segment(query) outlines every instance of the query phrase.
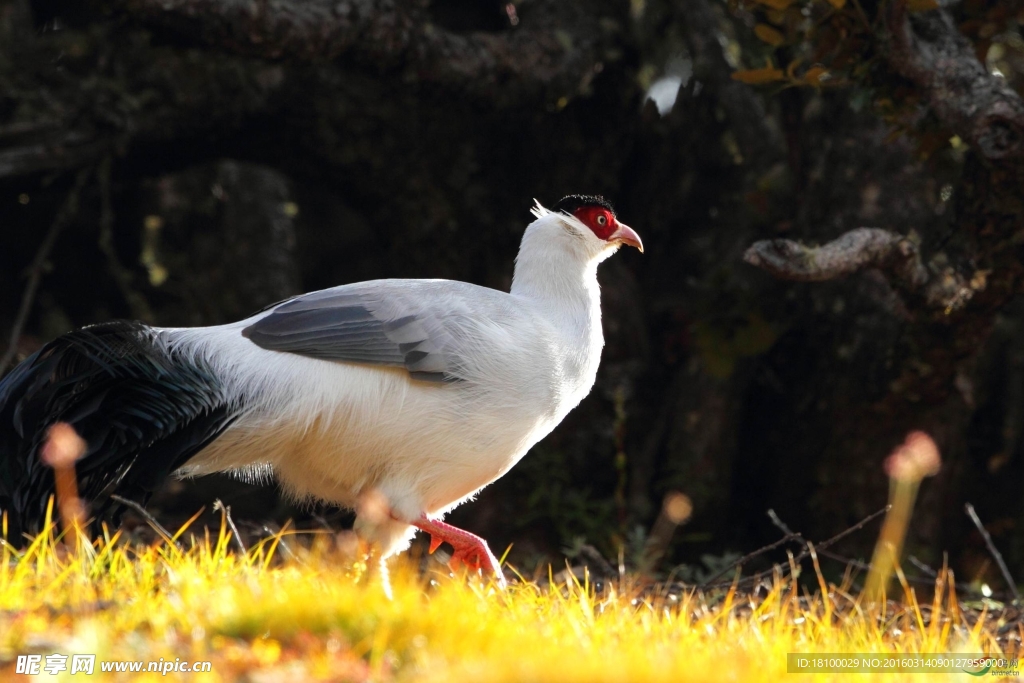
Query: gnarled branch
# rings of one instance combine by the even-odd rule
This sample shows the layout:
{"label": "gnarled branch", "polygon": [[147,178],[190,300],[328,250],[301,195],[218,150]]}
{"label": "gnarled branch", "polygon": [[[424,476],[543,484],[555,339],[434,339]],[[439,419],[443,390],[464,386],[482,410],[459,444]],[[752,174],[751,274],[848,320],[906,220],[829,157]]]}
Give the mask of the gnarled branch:
{"label": "gnarled branch", "polygon": [[866,268],[878,268],[891,274],[915,289],[923,285],[928,279],[928,271],[921,262],[917,246],[910,240],[902,235],[878,228],[857,228],[822,246],[809,247],[789,239],[762,240],[755,243],[744,253],[744,261],[765,270],[780,279],[810,282],[825,281],[852,274]]}
{"label": "gnarled branch", "polygon": [[525,95],[537,95],[539,90],[555,98],[573,94],[599,70],[610,26],[597,11],[588,12],[551,2],[531,4],[531,11],[515,29],[498,32],[475,31],[464,33],[448,30],[434,22],[424,4],[388,0],[124,0],[116,0],[112,5],[146,24],[168,28],[205,43],[249,56],[324,61],[344,57],[382,69],[403,68],[406,81],[437,83],[489,101],[512,102]]}
{"label": "gnarled branch", "polygon": [[996,160],[1024,156],[1024,100],[1001,79],[990,74],[977,58],[972,45],[958,30],[951,16],[945,9],[909,14],[905,0],[894,0],[889,4],[888,25],[891,36],[890,62],[899,73],[921,87],[929,105],[941,122],[978,150],[985,159]]}
{"label": "gnarled branch", "polygon": [[817,282],[830,280],[849,275],[868,268],[875,268],[883,272],[896,287],[921,294],[929,306],[949,311],[957,309],[964,305],[976,291],[984,286],[984,279],[969,283],[953,269],[947,266],[934,272],[925,265],[916,244],[904,235],[877,228],[856,228],[821,246],[811,247],[792,240],[780,239],[759,241],[750,246],[744,254],[745,261],[766,271],[777,278],[805,282]]}

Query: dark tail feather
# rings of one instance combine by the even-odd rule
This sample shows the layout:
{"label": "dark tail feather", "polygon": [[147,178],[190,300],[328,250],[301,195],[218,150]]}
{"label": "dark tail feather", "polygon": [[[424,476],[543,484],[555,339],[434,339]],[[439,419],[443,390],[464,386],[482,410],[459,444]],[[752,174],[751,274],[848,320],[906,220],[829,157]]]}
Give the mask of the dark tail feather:
{"label": "dark tail feather", "polygon": [[191,360],[184,362],[165,346],[151,329],[139,323],[117,322],[83,328],[52,341],[0,380],[0,510],[8,512],[8,539],[17,542],[23,532],[38,531],[54,488],[53,472],[39,460],[39,451],[49,427],[56,422],[68,422],[87,443],[86,452],[76,464],[79,492],[87,503],[95,501],[94,514],[103,514],[110,507],[105,498],[113,493],[137,500],[146,498],[156,485],[219,435],[232,421],[221,384],[210,369]]}

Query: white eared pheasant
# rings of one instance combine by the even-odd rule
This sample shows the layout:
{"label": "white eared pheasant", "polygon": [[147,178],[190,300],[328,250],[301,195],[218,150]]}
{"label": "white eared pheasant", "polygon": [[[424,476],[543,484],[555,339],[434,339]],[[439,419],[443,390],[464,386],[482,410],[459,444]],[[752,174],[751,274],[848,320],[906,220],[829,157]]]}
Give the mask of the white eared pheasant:
{"label": "white eared pheasant", "polygon": [[417,527],[454,548],[453,562],[502,574],[484,540],[442,522],[441,516],[502,475],[589,393],[594,383],[603,344],[597,265],[624,244],[643,250],[638,234],[618,220],[610,204],[600,197],[572,195],[561,200],[550,211],[537,204],[521,242],[510,293],[456,281],[387,279],[346,285],[294,297],[234,324],[200,328],[152,328],[138,323],[116,322],[85,327],[50,342],[0,381],[0,508],[7,514],[10,536],[38,527],[53,488],[54,474],[38,458],[49,428],[59,422],[70,424],[87,443],[76,469],[80,494],[101,514],[111,493],[142,500],[167,474],[196,475],[225,471],[259,477],[272,473],[290,495],[357,508],[363,496],[374,495],[387,506],[384,514],[358,514],[354,530],[387,556],[405,548]]}

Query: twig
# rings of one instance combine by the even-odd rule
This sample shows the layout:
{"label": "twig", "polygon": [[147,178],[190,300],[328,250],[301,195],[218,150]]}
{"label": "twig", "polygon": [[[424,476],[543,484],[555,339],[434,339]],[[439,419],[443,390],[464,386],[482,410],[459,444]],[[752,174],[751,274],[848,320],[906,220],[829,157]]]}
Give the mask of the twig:
{"label": "twig", "polygon": [[793,541],[802,541],[802,537],[798,534],[790,533],[782,538],[772,543],[762,547],[742,557],[706,579],[700,585],[701,588],[705,587],[716,579],[751,560],[784,544]]}
{"label": "twig", "polygon": [[115,501],[131,508],[139,514],[168,542],[172,543],[180,550],[182,550],[181,546],[175,541],[173,535],[165,528],[140,504],[135,501],[128,499],[116,494],[111,494],[110,498]]}
{"label": "twig", "polygon": [[843,564],[865,572],[870,571],[870,564],[853,558],[849,558],[834,552],[826,550],[819,549],[817,554]]}
{"label": "twig", "polygon": [[304,565],[306,564],[290,547],[286,541],[284,540],[282,530],[273,531],[268,524],[263,524],[261,530],[271,537],[278,536],[278,545],[285,553],[289,558]]}
{"label": "twig", "polygon": [[230,506],[225,506],[219,498],[214,500],[213,511],[223,510],[225,515],[226,520],[232,532],[235,543],[243,555],[248,552],[239,532],[231,516],[231,511]]}
{"label": "twig", "polygon": [[909,555],[907,560],[919,570],[932,577],[936,577],[937,573],[934,569],[921,561],[913,555]]}
{"label": "twig", "polygon": [[[786,542],[798,542],[802,544],[803,548],[799,554],[793,557],[794,566],[797,565],[809,556],[807,546],[801,534],[793,531],[771,510],[769,516],[775,525],[781,529],[787,530],[786,535],[783,539],[751,553],[750,556],[755,556],[779,546]],[[890,505],[883,508],[867,516],[856,524],[821,542],[816,545],[817,552],[824,556],[831,556],[825,550],[839,541],[862,528],[874,520],[888,512]],[[742,581],[757,581],[769,575],[774,571],[774,568],[757,573]],[[722,575],[723,571],[702,583],[700,588],[718,587],[709,583],[711,580]],[[745,556],[724,571],[728,571],[748,560],[749,556]]]}
{"label": "twig", "polygon": [[35,295],[41,280],[47,259],[61,231],[77,211],[80,192],[84,185],[91,169],[83,169],[77,173],[74,183],[63,204],[57,213],[34,258],[30,267],[28,281],[24,290],[19,309],[10,333],[8,347],[0,360],[0,374],[4,371],[16,355],[21,335],[34,301]]}
{"label": "twig", "polygon": [[989,550],[998,565],[1015,601],[1019,601],[1021,596],[1005,562],[1001,554],[994,544],[990,535],[984,527],[972,504],[969,502],[965,504],[965,511],[979,531]]}
{"label": "twig", "polygon": [[892,505],[886,505],[885,507],[869,515],[853,526],[818,544],[816,549],[820,550],[829,547],[849,535],[861,529],[872,521],[886,514],[890,509]]}
{"label": "twig", "polygon": [[[890,504],[864,518],[854,525],[825,540],[818,543],[816,547],[819,552],[833,545],[847,536],[861,529],[872,521],[886,514],[890,509]],[[790,531],[788,526],[775,514],[773,510],[769,510],[769,515],[777,526],[787,531],[787,534],[802,538],[801,534]],[[803,558],[809,555],[805,552],[796,557],[798,561]]]}

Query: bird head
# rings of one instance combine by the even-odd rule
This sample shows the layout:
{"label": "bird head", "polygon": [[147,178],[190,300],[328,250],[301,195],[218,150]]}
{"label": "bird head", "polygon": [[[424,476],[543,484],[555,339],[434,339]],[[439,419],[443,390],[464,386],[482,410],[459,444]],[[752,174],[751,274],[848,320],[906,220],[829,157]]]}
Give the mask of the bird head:
{"label": "bird head", "polygon": [[633,246],[643,253],[643,246],[640,236],[630,227],[619,221],[612,205],[601,196],[579,195],[569,195],[560,200],[549,210],[537,203],[531,211],[538,219],[550,217],[556,222],[558,228],[565,231],[591,255],[595,257],[606,257],[623,245]]}

